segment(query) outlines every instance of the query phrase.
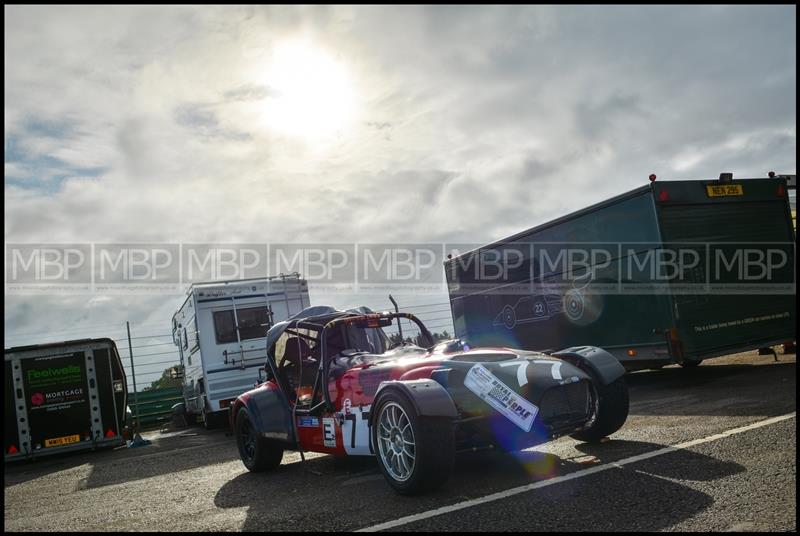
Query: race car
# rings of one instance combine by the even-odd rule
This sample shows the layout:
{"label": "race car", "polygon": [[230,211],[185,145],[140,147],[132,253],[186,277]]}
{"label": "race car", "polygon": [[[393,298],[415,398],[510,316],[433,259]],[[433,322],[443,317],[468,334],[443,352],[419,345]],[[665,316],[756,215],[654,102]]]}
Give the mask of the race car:
{"label": "race car", "polygon": [[[255,388],[239,396],[231,407],[230,417],[242,461],[249,471],[265,471],[279,466],[285,450],[311,451],[339,456],[375,456],[388,484],[401,494],[423,493],[442,486],[451,474],[456,452],[487,448],[517,451],[566,435],[588,442],[597,442],[622,427],[628,415],[628,393],[620,363],[609,353],[593,346],[575,347],[548,354],[504,348],[470,348],[466,341],[452,340],[436,343],[422,322],[413,315],[396,311],[375,313],[365,308],[344,311],[319,306],[307,308],[286,321],[274,325],[267,333],[266,379]],[[402,336],[402,324],[416,328],[417,339]],[[394,330],[393,339],[386,335],[385,328]]]}

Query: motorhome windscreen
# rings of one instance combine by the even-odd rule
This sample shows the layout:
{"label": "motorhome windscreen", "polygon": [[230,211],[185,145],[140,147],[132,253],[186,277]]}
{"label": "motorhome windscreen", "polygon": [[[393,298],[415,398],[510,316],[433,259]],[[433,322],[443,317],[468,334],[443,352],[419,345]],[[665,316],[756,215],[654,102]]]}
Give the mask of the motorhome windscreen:
{"label": "motorhome windscreen", "polygon": [[265,337],[269,327],[269,313],[266,306],[260,306],[247,308],[237,309],[235,317],[233,310],[217,311],[213,313],[216,339],[218,344],[237,342],[236,325],[236,320],[238,317],[239,331],[239,339],[245,340]]}

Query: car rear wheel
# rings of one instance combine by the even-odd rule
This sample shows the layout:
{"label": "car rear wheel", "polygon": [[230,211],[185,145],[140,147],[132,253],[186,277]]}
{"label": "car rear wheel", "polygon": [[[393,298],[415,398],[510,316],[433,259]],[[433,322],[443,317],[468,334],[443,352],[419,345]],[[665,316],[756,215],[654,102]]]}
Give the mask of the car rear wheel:
{"label": "car rear wheel", "polygon": [[372,442],[380,468],[390,486],[399,493],[408,495],[423,493],[441,487],[448,479],[452,471],[454,460],[454,442],[453,425],[450,419],[425,417],[418,415],[407,397],[395,391],[387,391],[374,403],[377,413],[371,430]]}
{"label": "car rear wheel", "polygon": [[596,385],[598,399],[598,412],[595,420],[589,429],[570,435],[576,439],[587,442],[598,442],[620,429],[627,419],[629,408],[629,398],[627,386],[622,376],[608,385]]}
{"label": "car rear wheel", "polygon": [[243,408],[236,414],[236,437],[238,450],[243,463],[247,469],[253,472],[260,472],[276,468],[280,465],[283,454],[283,447],[262,437],[253,425],[251,418],[247,410]]}

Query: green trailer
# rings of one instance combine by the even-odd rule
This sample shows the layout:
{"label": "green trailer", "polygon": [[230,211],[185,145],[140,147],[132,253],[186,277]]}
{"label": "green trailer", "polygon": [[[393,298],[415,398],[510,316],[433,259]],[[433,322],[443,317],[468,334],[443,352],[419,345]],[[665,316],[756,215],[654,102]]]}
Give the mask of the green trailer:
{"label": "green trailer", "polygon": [[595,205],[471,251],[449,256],[445,268],[456,335],[476,346],[509,346],[542,351],[585,345],[601,346],[614,354],[629,370],[678,363],[691,367],[708,358],[795,340],[795,242],[785,176],[736,180],[724,173],[719,180],[656,181]]}
{"label": "green trailer", "polygon": [[75,450],[88,450],[125,444],[127,433],[127,380],[114,340],[104,339],[86,339],[5,349],[5,414],[4,461],[33,458]]}

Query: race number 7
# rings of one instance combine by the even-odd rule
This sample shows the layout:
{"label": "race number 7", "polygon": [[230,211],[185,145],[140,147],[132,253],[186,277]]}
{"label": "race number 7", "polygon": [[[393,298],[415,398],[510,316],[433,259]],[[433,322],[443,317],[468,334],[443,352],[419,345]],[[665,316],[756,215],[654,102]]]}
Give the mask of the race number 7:
{"label": "race number 7", "polygon": [[[369,452],[373,453],[371,441],[368,440],[368,421],[370,414],[368,411],[359,411],[359,416],[355,412],[351,412],[344,416],[345,421],[350,421],[352,424],[350,438],[350,449],[356,449],[362,445],[357,445],[357,436],[363,434],[367,434],[367,443],[369,448]],[[359,422],[361,422],[362,426],[359,426]]]}

